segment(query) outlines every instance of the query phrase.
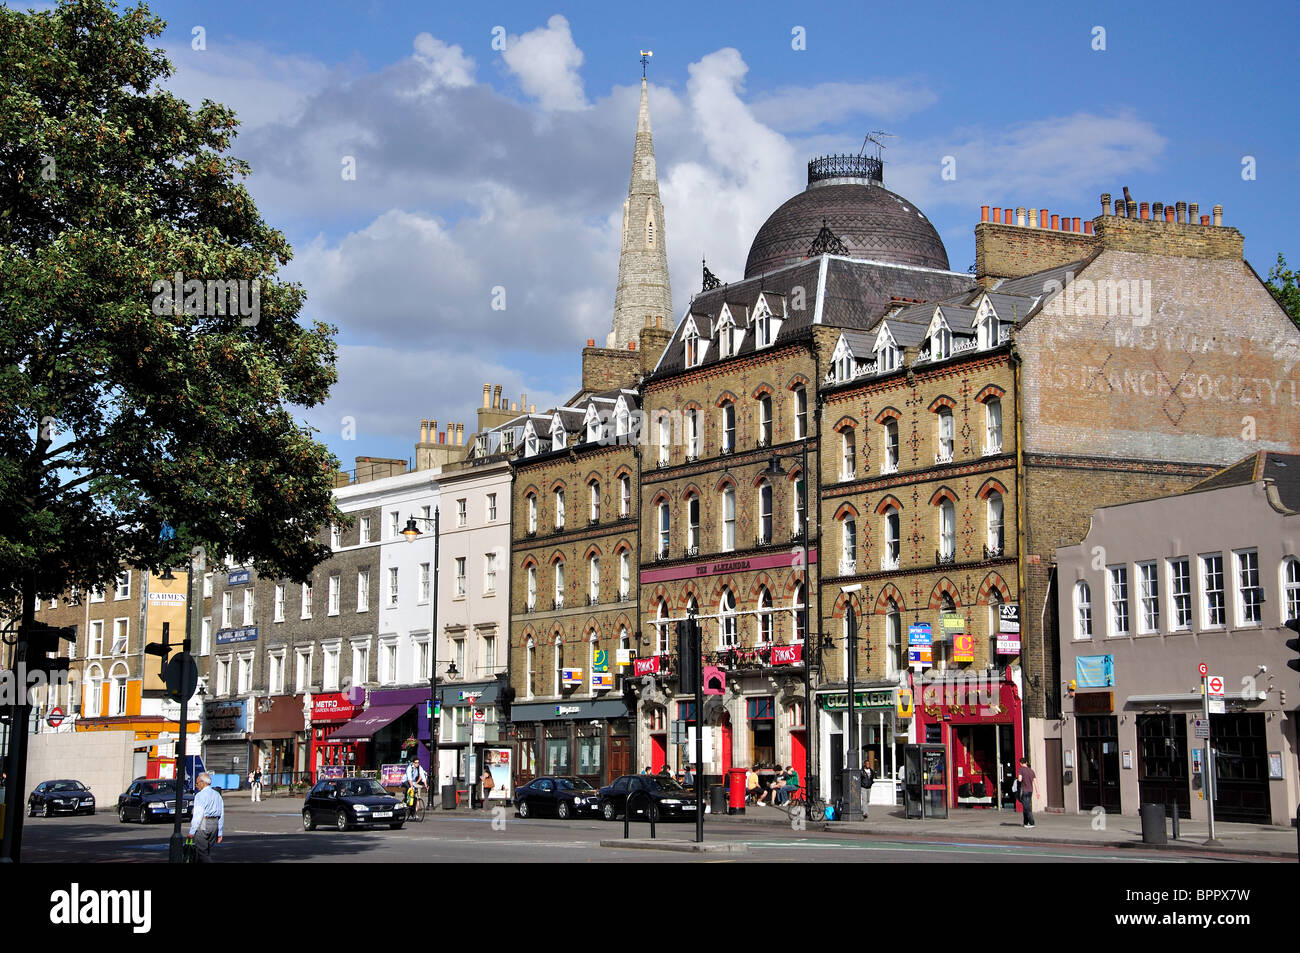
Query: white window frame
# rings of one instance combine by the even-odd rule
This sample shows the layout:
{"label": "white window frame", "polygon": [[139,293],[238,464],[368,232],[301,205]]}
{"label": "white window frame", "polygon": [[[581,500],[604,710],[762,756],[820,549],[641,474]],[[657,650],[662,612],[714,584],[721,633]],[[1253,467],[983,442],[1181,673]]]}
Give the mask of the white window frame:
{"label": "white window frame", "polygon": [[761,394],[758,400],[758,435],[757,440],[759,448],[773,445],[775,441],[775,434],[773,404],[771,394]]}
{"label": "white window frame", "polygon": [[939,464],[951,463],[954,459],[955,449],[955,423],[952,409],[945,406],[940,408],[936,413],[937,422],[937,447],[935,462]]}
{"label": "white window frame", "polygon": [[455,579],[454,597],[459,599],[466,597],[467,585],[467,557],[456,557],[454,561],[455,571],[454,579]]}
{"label": "white window frame", "polygon": [[734,486],[726,486],[722,492],[722,510],[721,514],[722,528],[721,551],[730,552],[735,550],[735,515],[736,509],[735,490]]}
{"label": "white window frame", "polygon": [[1158,572],[1158,564],[1154,561],[1135,563],[1135,575],[1139,584],[1138,593],[1138,633],[1145,635],[1160,633],[1160,588]]}
{"label": "white window frame", "polygon": [[358,686],[370,683],[369,673],[370,639],[364,639],[351,641],[352,657],[352,663],[351,668],[353,685]]}
{"label": "white window frame", "polygon": [[[1226,628],[1228,616],[1226,570],[1222,553],[1206,553],[1198,555],[1198,573],[1201,597],[1202,629],[1217,630]],[[1210,589],[1212,564],[1217,565],[1217,589]],[[1216,609],[1219,621],[1215,621]],[[1217,606],[1214,597],[1217,593]]]}
{"label": "white window frame", "polygon": [[1283,558],[1279,567],[1279,587],[1282,597],[1279,601],[1281,615],[1280,622],[1284,624],[1292,618],[1300,618],[1300,559],[1293,555],[1288,555]]}
{"label": "white window frame", "polygon": [[693,491],[686,501],[687,519],[687,547],[688,553],[698,553],[701,544],[700,521],[700,499]]}
{"label": "white window frame", "polygon": [[301,586],[301,619],[307,620],[312,618],[312,583],[303,583]]}
{"label": "white window frame", "polygon": [[341,644],[338,640],[322,643],[322,691],[333,692],[339,690],[341,675]]}
{"label": "white window frame", "polygon": [[497,574],[496,559],[496,554],[489,552],[484,555],[484,595],[493,595],[496,591],[496,578]]}
{"label": "white window frame", "polygon": [[527,567],[526,576],[526,607],[527,611],[534,611],[536,607],[537,583],[537,565],[531,564]]}
{"label": "white window frame", "polygon": [[497,500],[497,493],[488,493],[486,496],[486,517],[488,522],[494,522],[498,519]]}
{"label": "white window frame", "polygon": [[[121,600],[130,598],[131,586],[131,575],[129,570],[118,575],[115,580],[115,585],[114,600]],[[51,600],[51,608],[57,608],[57,598]]]}
{"label": "white window frame", "polygon": [[295,693],[302,694],[311,691],[314,647],[310,646],[303,648],[297,648],[294,653],[295,671]]}
{"label": "white window frame", "polygon": [[370,578],[370,572],[368,568],[364,570],[359,570],[357,576],[357,613],[368,612],[369,608]]}
{"label": "white window frame", "polygon": [[736,598],[730,587],[725,587],[720,598],[718,626],[719,640],[718,645],[720,650],[739,646],[739,631]]}
{"label": "white window frame", "polygon": [[398,643],[396,637],[388,637],[380,640],[378,644],[379,652],[379,660],[378,679],[380,684],[387,685],[397,684],[398,679]]}
{"label": "white window frame", "polygon": [[857,547],[856,532],[856,521],[854,517],[846,515],[840,521],[841,549],[839,571],[840,575],[856,575],[857,571],[856,560]]}
{"label": "white window frame", "polygon": [[274,590],[273,605],[273,622],[280,623],[285,622],[284,608],[285,610],[285,593],[286,585],[283,583],[277,583]]}
{"label": "white window frame", "polygon": [[631,477],[626,474],[619,477],[620,487],[620,517],[628,517],[631,515]]}
{"label": "white window frame", "polygon": [[883,424],[884,436],[884,454],[882,454],[881,470],[882,474],[892,474],[898,471],[900,452],[898,418],[889,417]]}
{"label": "white window frame", "polygon": [[619,552],[619,597],[620,601],[627,601],[630,595],[631,569],[630,552],[625,549]]}
{"label": "white window frame", "polygon": [[457,512],[457,527],[463,527],[467,526],[468,520],[468,515],[467,498],[460,498],[456,500]]}
{"label": "white window frame", "polygon": [[884,511],[884,524],[882,561],[881,570],[896,570],[900,567],[901,559],[901,515],[897,507],[889,504]]}
{"label": "white window frame", "polygon": [[840,477],[841,481],[849,481],[854,479],[856,474],[856,436],[855,429],[847,426],[841,433],[842,444],[841,455]]}
{"label": "white window frame", "polygon": [[393,566],[388,568],[388,607],[395,607],[399,604],[400,592],[400,578],[399,567]]}
{"label": "white window frame", "polygon": [[[1169,614],[1169,632],[1189,631],[1194,623],[1194,610],[1195,598],[1189,557],[1180,556],[1166,559],[1166,576],[1168,588]],[[1180,586],[1180,581],[1186,585]]]}
{"label": "white window frame", "polygon": [[562,488],[554,490],[555,516],[555,521],[554,525],[556,530],[564,530],[566,518],[565,499],[565,493]]}
{"label": "white window frame", "polygon": [[945,560],[955,560],[955,505],[952,500],[945,497],[938,505],[940,555]]}
{"label": "white window frame", "polygon": [[554,564],[553,583],[554,581],[554,601],[556,609],[563,608],[565,597],[566,584],[565,579],[565,564],[563,560],[557,560]]}
{"label": "white window frame", "polygon": [[727,400],[721,408],[721,439],[720,446],[722,454],[728,454],[736,451],[736,423],[735,406],[733,402]]}
{"label": "white window frame", "polygon": [[360,544],[367,544],[371,542],[371,517],[367,516],[360,517],[359,540]]}
{"label": "white window frame", "polygon": [[328,585],[328,592],[327,615],[332,616],[336,616],[340,613],[341,591],[341,575],[338,573],[334,573],[329,576]]}
{"label": "white window frame", "polygon": [[538,499],[536,495],[530,493],[527,498],[527,531],[529,535],[533,535],[537,532],[538,520]]}
{"label": "white window frame", "polygon": [[994,491],[989,493],[986,499],[986,543],[991,553],[1001,556],[1005,551],[1005,510],[1003,497],[1001,493]]}
{"label": "white window frame", "polygon": [[1001,400],[996,397],[990,397],[985,401],[986,419],[986,431],[983,455],[987,456],[1001,453],[1003,441],[1002,412]]}
{"label": "white window frame", "polygon": [[660,466],[668,466],[670,459],[671,433],[671,421],[667,415],[661,413],[658,422],[658,462]]}
{"label": "white window frame", "polygon": [[1093,638],[1093,620],[1090,585],[1086,580],[1077,580],[1074,587],[1074,640],[1086,640]]}
{"label": "white window frame", "polygon": [[127,655],[129,650],[130,622],[129,618],[122,617],[113,619],[113,639],[109,654],[114,657]]}
{"label": "white window frame", "polygon": [[589,558],[589,590],[588,595],[590,604],[595,605],[599,604],[600,600],[600,585],[601,581],[600,562],[599,554],[592,554]]}
{"label": "white window frame", "polygon": [[268,663],[268,690],[271,695],[284,695],[285,657],[285,650],[281,648],[267,653]]}
{"label": "white window frame", "polygon": [[250,626],[255,624],[255,588],[251,585],[243,590],[243,613],[242,617],[244,626]]}
{"label": "white window frame", "polygon": [[597,480],[592,480],[589,484],[589,521],[594,524],[600,521],[601,501],[600,482]]}
{"label": "white window frame", "polygon": [[1132,634],[1132,622],[1129,601],[1128,564],[1107,566],[1106,588],[1107,602],[1108,637],[1126,637]]}
{"label": "white window frame", "polygon": [[807,434],[807,389],[802,385],[794,388],[793,392],[794,414],[794,439],[803,439]]}
{"label": "white window frame", "polygon": [[221,616],[221,628],[226,629],[231,628],[233,624],[233,590],[226,590],[222,593]]}

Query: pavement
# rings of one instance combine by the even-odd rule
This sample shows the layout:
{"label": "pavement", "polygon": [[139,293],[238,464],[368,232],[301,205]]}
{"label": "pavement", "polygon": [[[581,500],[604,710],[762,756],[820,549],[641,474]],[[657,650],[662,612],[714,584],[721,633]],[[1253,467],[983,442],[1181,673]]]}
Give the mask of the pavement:
{"label": "pavement", "polygon": [[[1217,845],[1208,845],[1208,823],[1180,819],[1179,840],[1172,839],[1172,822],[1166,821],[1167,841],[1165,845],[1142,844],[1140,818],[1126,815],[1054,814],[1036,812],[1034,829],[1024,829],[1019,812],[975,809],[951,809],[948,819],[905,819],[902,808],[874,804],[868,819],[860,822],[807,821],[804,828],[797,828],[781,808],[750,806],[743,815],[706,815],[707,824],[744,829],[751,826],[788,830],[808,830],[896,839],[919,838],[1029,844],[1052,844],[1229,854],[1296,860],[1299,856],[1296,828],[1240,823],[1216,823]],[[301,799],[302,794],[263,793],[264,800]],[[249,790],[222,791],[225,798],[250,800]],[[482,815],[482,811],[463,808],[451,812],[435,811],[439,815]]]}

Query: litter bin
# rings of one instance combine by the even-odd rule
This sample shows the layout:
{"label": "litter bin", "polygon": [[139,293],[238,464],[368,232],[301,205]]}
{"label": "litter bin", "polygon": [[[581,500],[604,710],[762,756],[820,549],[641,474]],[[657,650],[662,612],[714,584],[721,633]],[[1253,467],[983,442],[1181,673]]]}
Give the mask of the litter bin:
{"label": "litter bin", "polygon": [[710,787],[710,812],[715,815],[727,814],[727,797],[726,790],[723,785],[714,785]]}
{"label": "litter bin", "polygon": [[1163,845],[1167,843],[1166,830],[1166,819],[1165,808],[1163,804],[1148,803],[1140,805],[1140,814],[1142,838],[1143,843]]}
{"label": "litter bin", "polygon": [[744,814],[746,802],[746,783],[748,768],[728,768],[727,777],[728,793],[727,814]]}
{"label": "litter bin", "polygon": [[456,784],[444,784],[441,789],[442,793],[442,808],[445,810],[454,810],[456,807]]}

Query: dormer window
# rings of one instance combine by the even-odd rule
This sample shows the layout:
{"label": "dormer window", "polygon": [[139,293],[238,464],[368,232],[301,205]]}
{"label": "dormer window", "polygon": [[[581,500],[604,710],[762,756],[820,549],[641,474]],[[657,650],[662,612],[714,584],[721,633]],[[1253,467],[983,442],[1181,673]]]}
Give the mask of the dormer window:
{"label": "dormer window", "polygon": [[600,419],[594,407],[590,407],[588,411],[586,421],[587,442],[593,443],[598,441],[600,436]]}
{"label": "dormer window", "polygon": [[530,457],[537,455],[539,447],[539,443],[537,435],[530,427],[526,433],[525,444],[525,456]]}
{"label": "dormer window", "polygon": [[835,373],[837,382],[846,382],[852,379],[853,375],[853,357],[846,349],[840,355],[835,364]]}
{"label": "dormer window", "polygon": [[552,449],[564,449],[567,445],[567,435],[563,427],[557,424],[553,426],[552,435]]}
{"label": "dormer window", "polygon": [[685,365],[689,367],[697,366],[701,361],[700,349],[698,332],[693,323],[686,330],[684,337]]}
{"label": "dormer window", "polygon": [[770,316],[766,308],[760,308],[755,321],[755,346],[760,348],[767,346],[770,342]]}
{"label": "dormer window", "polygon": [[728,319],[724,319],[720,324],[719,329],[719,358],[727,358],[732,356],[733,323]]}
{"label": "dormer window", "polygon": [[891,345],[886,345],[877,351],[878,357],[878,371],[881,373],[886,373],[897,369],[898,365],[898,353],[896,348]]}
{"label": "dormer window", "polygon": [[995,348],[999,342],[1000,332],[1000,324],[996,315],[990,309],[979,322],[977,329],[978,348],[982,350]]}
{"label": "dormer window", "polygon": [[625,406],[620,402],[615,414],[615,431],[616,435],[622,437],[628,435],[629,429],[629,414]]}
{"label": "dormer window", "polygon": [[951,331],[941,322],[935,329],[931,338],[931,360],[946,360],[951,354]]}

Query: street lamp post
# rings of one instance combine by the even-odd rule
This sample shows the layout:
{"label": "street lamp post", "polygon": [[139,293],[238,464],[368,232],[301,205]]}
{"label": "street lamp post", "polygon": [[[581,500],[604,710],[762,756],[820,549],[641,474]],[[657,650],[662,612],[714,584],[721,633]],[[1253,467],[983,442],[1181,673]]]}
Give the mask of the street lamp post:
{"label": "street lamp post", "polygon": [[858,788],[860,765],[860,746],[858,740],[855,699],[856,683],[857,617],[851,596],[863,589],[861,583],[841,587],[841,592],[850,597],[847,601],[847,651],[848,655],[847,680],[848,756],[847,769],[842,787],[843,808],[841,813],[844,820],[849,821],[861,820],[860,799]]}
{"label": "street lamp post", "polygon": [[410,516],[402,532],[408,542],[413,542],[421,535],[416,522],[433,523],[433,571],[430,598],[431,607],[430,656],[430,697],[427,710],[429,733],[430,762],[428,807],[432,809],[434,805],[433,792],[438,783],[438,714],[437,675],[437,650],[439,575],[439,545],[440,509],[435,506],[432,518]]}

